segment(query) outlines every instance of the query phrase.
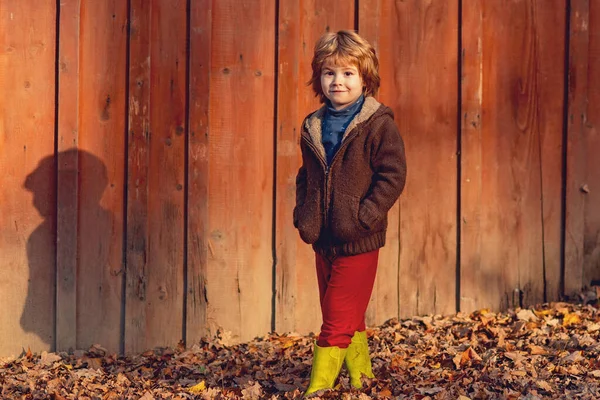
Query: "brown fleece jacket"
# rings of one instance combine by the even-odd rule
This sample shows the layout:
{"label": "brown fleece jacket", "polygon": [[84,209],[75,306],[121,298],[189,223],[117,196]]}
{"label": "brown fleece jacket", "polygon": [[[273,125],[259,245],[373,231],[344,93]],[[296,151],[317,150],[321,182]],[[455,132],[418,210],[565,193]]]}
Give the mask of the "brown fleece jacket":
{"label": "brown fleece jacket", "polygon": [[296,179],[296,206],[293,213],[295,226],[298,230],[302,239],[320,253],[329,256],[362,254],[379,248],[385,244],[388,212],[398,198],[404,188],[406,176],[406,162],[403,141],[393,120],[392,110],[376,101],[373,97],[367,97],[361,110],[351,122],[344,134],[341,146],[327,168],[321,137],[321,129],[325,106],[305,118],[301,139],[302,164]]}

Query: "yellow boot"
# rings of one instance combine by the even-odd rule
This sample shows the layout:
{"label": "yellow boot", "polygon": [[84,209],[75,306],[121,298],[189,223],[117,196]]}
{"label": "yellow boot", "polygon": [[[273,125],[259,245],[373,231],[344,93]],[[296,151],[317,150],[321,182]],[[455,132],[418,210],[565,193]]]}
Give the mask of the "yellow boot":
{"label": "yellow boot", "polygon": [[319,347],[315,342],[313,356],[313,361],[309,386],[305,393],[305,396],[320,390],[333,388],[333,387],[338,376],[346,354],[347,349],[342,349],[336,346],[326,347]]}
{"label": "yellow boot", "polygon": [[360,332],[356,332],[352,338],[351,343],[348,348],[345,357],[345,363],[350,376],[351,385],[356,388],[362,388],[361,376],[364,375],[369,378],[374,378],[369,351],[367,336],[365,331]]}

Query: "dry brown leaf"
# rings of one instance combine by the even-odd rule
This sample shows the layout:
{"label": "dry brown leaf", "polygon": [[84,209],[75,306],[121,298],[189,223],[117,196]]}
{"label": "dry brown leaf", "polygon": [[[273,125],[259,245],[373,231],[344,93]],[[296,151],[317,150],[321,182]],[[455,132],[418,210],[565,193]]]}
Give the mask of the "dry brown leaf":
{"label": "dry brown leaf", "polygon": [[546,381],[542,380],[538,380],[536,383],[538,387],[548,392],[553,392],[553,390],[550,384]]}
{"label": "dry brown leaf", "polygon": [[524,359],[525,359],[523,355],[518,352],[508,352],[504,353],[504,356],[508,358],[513,361],[513,362],[516,367],[521,366]]}
{"label": "dry brown leaf", "polygon": [[543,347],[535,345],[531,345],[530,344],[529,349],[530,354],[535,355],[544,355],[549,353],[543,348]]}
{"label": "dry brown leaf", "polygon": [[519,320],[526,321],[537,321],[538,319],[537,317],[531,310],[527,309],[522,309],[517,313],[517,317]]}
{"label": "dry brown leaf", "polygon": [[62,359],[60,356],[55,353],[49,353],[45,351],[43,351],[40,358],[39,363],[40,365],[45,366],[49,366]]}
{"label": "dry brown leaf", "polygon": [[581,351],[576,351],[566,356],[561,359],[562,362],[571,363],[576,363],[586,359],[581,355]]}
{"label": "dry brown leaf", "polygon": [[468,347],[465,351],[456,355],[453,359],[453,361],[457,369],[459,369],[471,361],[482,361],[481,357],[475,352],[472,347]]}
{"label": "dry brown leaf", "polygon": [[596,331],[600,330],[600,324],[594,323],[591,324],[587,326],[587,331],[590,333],[596,332]]}
{"label": "dry brown leaf", "polygon": [[263,390],[261,386],[257,381],[253,385],[249,386],[242,390],[242,398],[246,400],[257,400],[261,398]]}

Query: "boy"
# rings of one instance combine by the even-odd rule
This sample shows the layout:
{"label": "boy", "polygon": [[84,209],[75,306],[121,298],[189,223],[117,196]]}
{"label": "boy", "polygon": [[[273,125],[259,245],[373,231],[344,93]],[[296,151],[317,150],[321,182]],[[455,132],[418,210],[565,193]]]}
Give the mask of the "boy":
{"label": "boy", "polygon": [[325,106],[306,117],[302,127],[301,148],[303,161],[296,180],[296,206],[293,213],[295,226],[304,242],[312,245],[316,255],[316,266],[323,322],[318,340],[315,344],[310,382],[306,395],[333,387],[344,361],[349,372],[352,386],[362,388],[361,376],[373,377],[365,327],[365,313],[374,284],[379,250],[385,243],[388,212],[403,191],[406,174],[406,164],[403,141],[393,120],[392,110],[373,99],[379,87],[378,61],[373,47],[352,30],[324,34],[316,43],[312,65],[313,74],[309,84]]}

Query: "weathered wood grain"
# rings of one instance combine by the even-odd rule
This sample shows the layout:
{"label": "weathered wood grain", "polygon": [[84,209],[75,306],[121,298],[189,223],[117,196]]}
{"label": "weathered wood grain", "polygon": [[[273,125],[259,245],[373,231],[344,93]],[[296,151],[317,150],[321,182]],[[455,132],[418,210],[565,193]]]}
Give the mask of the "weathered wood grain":
{"label": "weathered wood grain", "polygon": [[143,0],[132,0],[130,7],[129,95],[128,104],[128,150],[127,203],[126,275],[125,322],[125,352],[130,353],[143,349],[146,345],[145,337],[146,323],[146,289],[148,282],[149,234],[148,225],[149,169],[150,108],[150,17],[151,3]]}
{"label": "weathered wood grain", "polygon": [[80,11],[79,38],[80,47],[79,56],[80,63],[79,86],[70,94],[79,96],[78,168],[76,178],[79,184],[76,202],[78,214],[76,227],[78,233],[76,247],[78,251],[77,284],[77,348],[86,349],[97,342],[111,352],[118,352],[121,348],[122,333],[121,322],[122,316],[121,305],[124,267],[123,263],[124,203],[125,156],[127,64],[127,3],[119,0],[108,0],[99,2],[82,2]]}
{"label": "weathered wood grain", "polygon": [[37,352],[55,349],[56,205],[56,160],[54,156],[55,118],[55,71],[56,1],[4,0],[0,4],[0,138],[0,270],[0,292],[2,299],[0,318],[0,355],[17,355],[27,348]]}
{"label": "weathered wood grain", "polygon": [[597,206],[600,200],[600,143],[598,132],[600,123],[600,7],[595,1],[575,0],[571,2],[569,50],[568,120],[566,201],[564,290],[566,295],[578,294],[582,288],[596,284],[600,278],[600,212]]}
{"label": "weathered wood grain", "polygon": [[[560,253],[562,134],[563,64],[551,60],[563,59],[565,7],[563,2],[557,1],[550,7],[547,2],[485,1],[463,8],[463,68],[462,129],[461,268],[460,307],[464,312],[483,307],[499,309],[542,302],[546,297],[545,277],[560,275]],[[554,287],[551,297],[557,295]]]}
{"label": "weathered wood grain", "polygon": [[208,262],[208,223],[209,203],[208,199],[209,189],[209,149],[210,125],[209,116],[211,48],[212,32],[212,2],[208,0],[191,2],[190,15],[190,78],[188,158],[188,208],[187,213],[188,229],[186,233],[188,238],[187,261],[187,309],[186,340],[188,345],[195,343],[208,334],[206,285]]}
{"label": "weathered wood grain", "polygon": [[56,233],[57,237],[56,254],[56,348],[60,351],[75,350],[77,339],[77,295],[78,275],[77,271],[78,249],[78,185],[78,166],[79,158],[77,153],[78,139],[80,128],[79,103],[80,37],[80,16],[81,0],[60,3],[60,19],[58,37],[58,75],[57,134],[56,141],[57,155],[57,220]]}
{"label": "weathered wood grain", "polygon": [[261,0],[241,3],[233,0],[213,2],[210,77],[209,177],[208,256],[206,292],[208,306],[207,319],[211,333],[219,328],[231,332],[233,339],[247,340],[270,330],[271,316],[273,261],[273,137],[274,101],[275,9],[273,1]]}
{"label": "weathered wood grain", "polygon": [[396,112],[399,127],[405,142],[407,158],[407,184],[400,200],[400,254],[398,279],[399,301],[399,316],[405,316],[420,314],[448,314],[456,311],[456,276],[457,252],[456,233],[457,193],[457,95],[458,1],[426,2],[416,1],[391,2],[383,8],[380,26],[382,32],[379,46],[393,67],[386,67],[394,73],[386,81],[385,97]]}
{"label": "weathered wood grain", "polygon": [[175,344],[183,338],[183,294],[184,182],[186,94],[186,2],[180,1],[155,0],[151,2],[131,1],[131,23],[130,87],[135,86],[130,92],[129,106],[130,114],[130,142],[128,196],[128,253],[125,347],[128,353],[152,347]]}

